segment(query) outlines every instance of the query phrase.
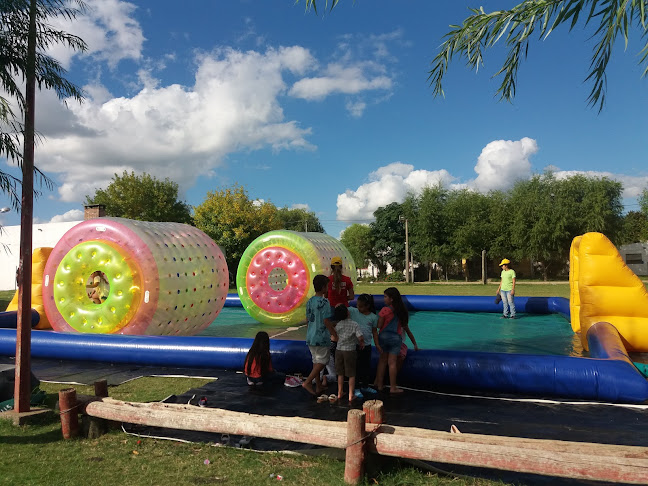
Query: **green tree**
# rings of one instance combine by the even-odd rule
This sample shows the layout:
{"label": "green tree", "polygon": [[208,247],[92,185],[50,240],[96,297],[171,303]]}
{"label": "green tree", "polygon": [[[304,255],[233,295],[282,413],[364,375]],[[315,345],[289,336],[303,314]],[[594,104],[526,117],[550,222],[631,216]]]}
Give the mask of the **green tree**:
{"label": "green tree", "polygon": [[590,231],[602,232],[613,240],[617,239],[622,224],[621,184],[606,178],[590,178],[580,175],[558,180],[552,173],[537,175],[530,180],[517,182],[510,193],[510,238],[514,248],[513,255],[516,259],[528,258],[537,261],[541,264],[545,281],[551,272],[557,273],[564,269],[568,260],[571,243],[574,237]]}
{"label": "green tree", "polygon": [[627,244],[648,241],[648,217],[645,213],[637,211],[629,211],[623,218],[623,223],[621,233],[619,240],[619,244]]}
{"label": "green tree", "polygon": [[[27,147],[34,138],[33,123],[21,123],[27,112],[33,109],[33,100],[29,100],[30,88],[23,89],[25,80],[31,77],[39,89],[53,89],[60,98],[72,98],[82,102],[83,91],[65,78],[66,71],[59,62],[44,53],[46,49],[59,43],[75,50],[84,51],[87,45],[78,37],[52,27],[52,19],[57,18],[72,19],[85,11],[85,4],[79,0],[68,1],[62,0],[0,0],[0,87],[10,98],[0,97],[0,157],[6,157],[22,167],[23,157],[20,143],[24,136]],[[17,190],[20,180],[0,170],[0,190],[6,193],[15,209],[20,206],[20,197]],[[34,166],[33,171],[39,180],[51,188],[53,182]],[[33,44],[32,56],[28,55],[28,46],[30,38],[30,25]],[[16,100],[19,113],[13,111],[10,99]],[[33,165],[33,158],[27,165]]]}
{"label": "green tree", "polygon": [[[606,69],[611,58],[616,40],[621,35],[627,48],[630,32],[635,28],[644,40],[648,31],[648,0],[607,1],[589,0],[526,0],[511,9],[486,13],[483,8],[471,9],[473,13],[460,25],[453,25],[446,35],[440,51],[434,59],[429,76],[435,95],[443,95],[442,81],[454,56],[464,58],[469,67],[476,70],[483,66],[483,50],[494,46],[501,40],[506,44],[508,51],[504,63],[494,76],[503,76],[497,92],[501,99],[511,101],[515,95],[518,70],[521,62],[528,55],[530,40],[546,38],[553,30],[561,26],[567,26],[571,30],[580,23],[586,26],[592,24],[595,30],[593,36],[596,41],[590,65],[591,70],[585,79],[593,84],[587,101],[591,106],[598,105],[599,111],[604,107],[606,84]],[[640,63],[646,65],[642,75],[648,74],[648,43],[639,51]]]}
{"label": "green tree", "polygon": [[124,171],[122,175],[115,174],[106,189],[98,189],[93,197],[86,196],[86,204],[101,204],[105,206],[107,216],[120,217],[138,220],[149,221],[192,223],[190,207],[185,203],[178,200],[178,184],[166,178],[162,181],[146,173],[138,175]]}
{"label": "green tree", "polygon": [[271,230],[282,229],[283,225],[276,207],[271,203],[267,202],[259,203],[250,199],[246,190],[241,185],[236,185],[219,191],[210,191],[203,202],[194,208],[194,224],[214,240],[225,254],[230,272],[235,275],[241,256],[254,239]]}
{"label": "green tree", "polygon": [[432,279],[432,268],[434,263],[440,264],[445,268],[451,257],[451,247],[448,243],[448,230],[445,212],[445,206],[449,191],[440,185],[424,188],[419,196],[408,195],[407,204],[412,208],[411,227],[411,247],[418,260],[428,265],[428,280]]}
{"label": "green tree", "polygon": [[368,225],[356,224],[349,225],[342,233],[340,239],[342,243],[350,253],[354,260],[355,265],[359,269],[366,268],[371,260],[375,258],[371,237],[371,229]]}
{"label": "green tree", "polygon": [[638,200],[640,207],[641,212],[645,215],[648,216],[648,189],[644,189],[638,199]]}
{"label": "green tree", "polygon": [[384,275],[386,272],[386,265],[388,262],[395,271],[402,271],[405,267],[405,232],[404,223],[398,219],[403,215],[403,209],[399,203],[394,202],[384,207],[379,208],[373,213],[375,220],[370,224],[372,245],[376,260],[372,260],[379,269],[379,272]]}
{"label": "green tree", "polygon": [[315,232],[326,233],[319,219],[314,212],[299,208],[292,208],[284,207],[278,209],[278,216],[283,223],[283,228],[287,230],[302,232]]}

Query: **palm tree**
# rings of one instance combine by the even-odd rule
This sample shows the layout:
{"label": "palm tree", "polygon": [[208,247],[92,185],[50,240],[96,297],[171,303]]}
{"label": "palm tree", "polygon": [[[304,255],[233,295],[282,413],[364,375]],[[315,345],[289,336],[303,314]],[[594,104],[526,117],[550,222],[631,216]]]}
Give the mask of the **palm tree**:
{"label": "palm tree", "polygon": [[[65,78],[66,71],[59,62],[42,51],[55,44],[63,44],[75,50],[85,51],[87,45],[81,38],[53,28],[49,21],[55,17],[71,19],[84,12],[87,6],[80,0],[74,0],[75,8],[68,2],[61,0],[0,0],[0,87],[16,103],[19,114],[15,113],[9,100],[0,96],[0,155],[13,160],[22,168],[23,155],[20,145],[23,135],[28,136],[20,120],[24,117],[27,107],[26,95],[20,87],[26,80],[29,67],[28,44],[30,29],[30,5],[34,7],[33,20],[35,49],[33,62],[35,81],[39,89],[53,89],[60,98],[72,98],[80,101],[84,98],[82,90]],[[0,190],[7,194],[13,207],[18,210],[20,201],[17,189],[20,180],[0,170]],[[53,183],[39,169],[33,168],[37,177],[51,189]]]}
{"label": "palm tree", "polygon": [[[62,76],[66,72],[57,61],[41,52],[52,44],[63,43],[75,49],[85,49],[85,44],[80,38],[52,28],[47,21],[53,17],[74,18],[81,10],[68,7],[66,0],[0,0],[0,48],[0,85],[8,94],[16,99],[25,121],[22,128],[23,142],[23,157],[16,159],[22,168],[21,227],[15,378],[14,399],[14,410],[19,413],[29,411],[30,386],[31,295],[33,199],[35,120],[35,96],[36,84],[40,88],[54,89],[60,97],[70,97],[81,100],[83,96],[81,90]],[[18,123],[6,100],[3,101],[5,120],[15,127]],[[11,142],[1,150],[14,155],[19,153],[13,137],[5,140]],[[25,94],[20,90],[18,82],[25,80]],[[79,0],[74,0],[81,9],[86,6]]]}

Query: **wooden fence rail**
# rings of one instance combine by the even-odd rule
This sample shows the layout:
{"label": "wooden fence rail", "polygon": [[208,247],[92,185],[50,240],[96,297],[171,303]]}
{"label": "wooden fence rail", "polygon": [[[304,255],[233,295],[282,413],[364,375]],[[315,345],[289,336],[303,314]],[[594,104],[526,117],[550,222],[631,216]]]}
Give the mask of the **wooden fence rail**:
{"label": "wooden fence rail", "polygon": [[382,424],[382,402],[376,401],[365,402],[363,411],[350,409],[346,423],[296,417],[267,416],[180,404],[126,402],[105,398],[95,398],[79,407],[89,416],[114,421],[174,429],[202,431],[276,439],[346,449],[345,481],[355,485],[362,479],[365,451],[391,456],[520,472],[570,478],[640,484],[648,484],[648,448],[587,443],[467,434],[461,434]]}

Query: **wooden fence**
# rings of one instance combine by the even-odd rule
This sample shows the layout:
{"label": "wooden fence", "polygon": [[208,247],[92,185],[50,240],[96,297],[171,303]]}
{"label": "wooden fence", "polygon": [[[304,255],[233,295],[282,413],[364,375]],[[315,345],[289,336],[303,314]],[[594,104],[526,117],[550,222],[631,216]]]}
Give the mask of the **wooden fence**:
{"label": "wooden fence", "polygon": [[366,401],[362,410],[350,409],[345,423],[306,418],[260,415],[181,404],[127,402],[99,397],[76,397],[74,389],[59,392],[63,435],[68,439],[78,432],[78,418],[75,412],[82,412],[97,419],[159,427],[260,437],[346,449],[345,482],[356,485],[364,475],[365,454],[369,452],[389,456],[472,466],[559,477],[638,484],[648,484],[648,448],[550,440],[545,440],[444,432],[410,427],[393,426],[383,423],[383,405],[381,401]]}

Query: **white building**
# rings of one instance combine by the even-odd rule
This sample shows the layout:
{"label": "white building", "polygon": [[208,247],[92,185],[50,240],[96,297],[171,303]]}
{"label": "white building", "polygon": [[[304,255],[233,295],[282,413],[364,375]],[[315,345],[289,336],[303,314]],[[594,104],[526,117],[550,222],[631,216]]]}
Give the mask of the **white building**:
{"label": "white building", "polygon": [[[17,288],[16,283],[16,272],[19,266],[20,246],[20,225],[14,226],[4,226],[0,231],[0,290],[14,290]],[[69,222],[33,224],[33,249],[41,247],[54,247],[67,231],[82,221]]]}

